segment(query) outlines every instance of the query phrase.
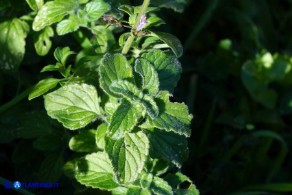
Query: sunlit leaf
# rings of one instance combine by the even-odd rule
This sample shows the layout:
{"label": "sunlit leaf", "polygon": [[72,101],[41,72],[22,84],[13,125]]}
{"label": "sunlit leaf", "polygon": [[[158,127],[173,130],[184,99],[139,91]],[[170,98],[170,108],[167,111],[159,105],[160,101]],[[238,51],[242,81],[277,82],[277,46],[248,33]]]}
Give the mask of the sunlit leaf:
{"label": "sunlit leaf", "polygon": [[188,109],[186,105],[182,103],[174,103],[169,101],[169,95],[167,92],[163,92],[160,94],[160,98],[156,99],[160,112],[157,118],[151,119],[150,118],[143,124],[140,126],[143,128],[155,127],[159,129],[167,131],[171,131],[175,133],[189,137],[191,133],[190,124],[192,119],[192,115],[188,113]]}
{"label": "sunlit leaf", "polygon": [[33,22],[33,26],[32,27],[34,31],[38,31],[54,23],[61,21],[63,18],[65,16],[71,11],[78,7],[78,1],[76,0],[65,0],[67,1],[61,0],[55,0],[53,1],[49,1],[44,4],[38,12],[38,13]]}
{"label": "sunlit leaf", "polygon": [[159,89],[159,84],[158,75],[156,71],[149,61],[148,61],[144,59],[137,59],[135,63],[135,71],[140,74],[142,78],[143,90],[146,90],[146,93],[148,93],[154,96],[155,95],[158,93]]}
{"label": "sunlit leaf", "polygon": [[34,39],[34,46],[38,55],[43,56],[45,56],[49,51],[52,45],[50,38],[54,36],[54,32],[52,28],[48,26],[40,31],[34,33],[33,37]]}
{"label": "sunlit leaf", "polygon": [[125,132],[129,132],[134,128],[138,121],[138,120],[142,115],[142,108],[140,105],[136,103],[132,103],[124,99],[116,110],[113,114],[111,118],[110,123],[108,128],[110,137],[114,139],[119,139],[123,137]]}
{"label": "sunlit leaf", "polygon": [[95,0],[86,4],[85,10],[87,14],[89,21],[93,21],[97,20],[105,13],[110,10],[110,5],[106,3],[102,0]]}
{"label": "sunlit leaf", "polygon": [[25,51],[25,39],[27,35],[29,27],[28,27],[27,23],[24,22],[19,19],[15,18],[14,19],[5,21],[5,22],[0,23],[0,69],[8,71],[10,70],[15,71],[19,66],[23,59]]}
{"label": "sunlit leaf", "polygon": [[156,103],[151,96],[146,95],[148,94],[143,95],[142,91],[138,89],[135,85],[125,80],[117,80],[119,81],[115,81],[111,84],[110,89],[113,93],[120,95],[126,98],[130,101],[134,101],[137,102],[146,109],[147,114],[152,118],[154,118],[158,115],[159,111],[158,107],[157,107]]}
{"label": "sunlit leaf", "polygon": [[79,27],[79,22],[77,17],[73,14],[71,14],[69,18],[64,20],[63,20],[57,24],[57,28],[56,30],[58,34],[59,35],[63,35],[76,31]]}
{"label": "sunlit leaf", "polygon": [[30,93],[28,99],[31,100],[44,94],[50,90],[56,87],[60,81],[60,79],[53,78],[49,78],[40,81],[36,84]]}
{"label": "sunlit leaf", "polygon": [[114,96],[118,96],[116,94],[112,93],[110,89],[109,88],[112,83],[117,80],[131,78],[133,74],[132,72],[132,68],[129,64],[127,60],[124,55],[118,54],[113,55],[111,54],[105,54],[103,60],[102,59],[102,64],[100,67],[100,72],[99,70],[100,76],[100,80],[99,78],[101,88],[107,93]]}
{"label": "sunlit leaf", "polygon": [[60,122],[67,128],[73,130],[84,127],[91,122],[97,118],[101,116],[101,109],[99,106],[99,100],[96,89],[92,86],[85,84],[70,84],[64,86],[57,90],[46,95],[45,96],[45,107],[47,111],[49,116],[56,119]]}
{"label": "sunlit leaf", "polygon": [[147,137],[142,131],[135,133],[129,133],[125,134],[125,137],[118,140],[115,140],[108,137],[106,145],[106,150],[110,157],[115,171],[118,174],[116,175],[121,183],[131,183],[136,180],[139,174],[142,170],[144,166],[145,161],[148,154],[149,146],[149,142]]}
{"label": "sunlit leaf", "polygon": [[75,176],[77,180],[77,181],[86,186],[88,186],[94,188],[107,189],[107,190],[115,188],[119,186],[115,180],[115,178],[113,168],[109,159],[106,153],[100,152],[91,154],[85,156],[85,158],[82,158],[78,161]]}

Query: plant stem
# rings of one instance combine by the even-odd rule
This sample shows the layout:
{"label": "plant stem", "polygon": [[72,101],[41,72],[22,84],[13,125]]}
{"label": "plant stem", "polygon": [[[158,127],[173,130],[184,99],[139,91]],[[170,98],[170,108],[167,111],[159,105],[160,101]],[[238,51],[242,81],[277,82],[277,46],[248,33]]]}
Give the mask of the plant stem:
{"label": "plant stem", "polygon": [[21,93],[5,104],[1,106],[0,107],[0,114],[16,104],[22,100],[28,97],[29,94],[31,90],[31,87],[27,89]]}
{"label": "plant stem", "polygon": [[[132,32],[134,32],[135,32],[140,22],[141,17],[145,14],[150,2],[150,0],[144,0],[142,5],[139,11],[139,13],[136,19],[134,26],[132,28]],[[135,38],[135,37],[132,33],[130,37],[127,40],[123,48],[122,53],[122,54],[126,55],[131,47],[132,44]]]}

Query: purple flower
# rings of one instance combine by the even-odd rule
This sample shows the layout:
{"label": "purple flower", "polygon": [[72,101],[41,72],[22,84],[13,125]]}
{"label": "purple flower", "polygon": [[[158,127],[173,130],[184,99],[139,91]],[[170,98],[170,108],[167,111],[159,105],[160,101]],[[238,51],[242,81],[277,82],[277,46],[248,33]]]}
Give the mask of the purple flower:
{"label": "purple flower", "polygon": [[147,23],[147,20],[146,15],[142,15],[140,21],[140,22],[136,30],[139,31],[143,29]]}

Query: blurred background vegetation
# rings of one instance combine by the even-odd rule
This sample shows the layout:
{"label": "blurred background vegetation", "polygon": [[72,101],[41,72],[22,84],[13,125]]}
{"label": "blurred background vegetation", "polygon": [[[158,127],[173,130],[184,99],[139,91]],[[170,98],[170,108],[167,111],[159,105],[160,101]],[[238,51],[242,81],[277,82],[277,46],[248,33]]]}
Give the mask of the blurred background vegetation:
{"label": "blurred background vegetation", "polygon": [[[292,188],[292,25],[292,0],[190,0],[172,1],[158,0],[151,3],[174,9],[162,9],[156,14],[167,22],[160,29],[178,36],[184,46],[184,55],[180,59],[183,66],[183,73],[174,94],[174,100],[186,102],[194,116],[192,127],[192,135],[189,141],[190,154],[181,171],[192,179],[202,194],[292,194]],[[28,89],[47,74],[38,74],[43,66],[53,62],[52,51],[45,57],[38,56],[33,49],[33,37],[29,36],[26,39],[26,53],[18,70],[12,72],[0,70],[0,176],[12,180],[35,180],[39,178],[46,180],[54,179],[64,184],[57,190],[61,193],[72,193],[71,185],[62,174],[62,166],[66,160],[68,136],[64,128],[48,118],[43,107],[43,98],[30,102],[26,99]],[[0,22],[15,16],[20,16],[30,10],[24,3],[21,7],[20,2],[0,0]],[[56,36],[52,39],[53,47],[69,45],[73,50],[79,46],[70,35],[61,37]],[[122,1],[138,5],[141,1]]]}

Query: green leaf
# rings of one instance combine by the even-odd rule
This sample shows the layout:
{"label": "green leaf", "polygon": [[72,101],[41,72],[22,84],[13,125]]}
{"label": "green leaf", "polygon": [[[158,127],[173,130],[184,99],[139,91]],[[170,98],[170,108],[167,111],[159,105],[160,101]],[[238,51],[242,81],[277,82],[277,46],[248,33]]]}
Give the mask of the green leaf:
{"label": "green leaf", "polygon": [[150,153],[151,157],[156,158],[162,159],[166,161],[170,162],[174,164],[178,167],[181,167],[183,162],[187,160],[189,151],[188,150],[188,145],[187,140],[184,136],[176,135],[175,133],[171,132],[166,132],[158,129],[154,129],[148,131],[147,135],[150,142]]}
{"label": "green leaf", "polygon": [[44,67],[43,68],[41,71],[41,72],[56,71],[60,71],[62,67],[63,68],[64,67],[61,63],[57,63],[54,65],[48,65]]}
{"label": "green leaf", "polygon": [[25,51],[25,39],[27,35],[29,27],[28,27],[27,23],[24,22],[16,18],[14,18],[14,19],[0,23],[0,70],[10,70],[15,71],[19,66],[23,59]]}
{"label": "green leaf", "polygon": [[140,179],[140,184],[142,187],[143,188],[147,189],[153,193],[149,193],[158,195],[162,194],[169,195],[173,195],[171,186],[169,186],[167,182],[160,178],[155,176],[152,175],[154,174],[148,173],[144,173],[143,175],[142,173],[139,179]]}
{"label": "green leaf", "polygon": [[85,10],[87,14],[89,21],[94,21],[99,19],[102,15],[110,10],[110,5],[106,3],[102,0],[95,0],[88,3],[86,5]]}
{"label": "green leaf", "polygon": [[125,99],[123,99],[121,103],[117,109],[112,116],[110,122],[108,129],[109,129],[109,136],[114,139],[119,139],[123,137],[125,132],[130,132],[135,126],[142,115],[142,108],[139,104],[130,102]]}
{"label": "green leaf", "polygon": [[95,138],[96,134],[96,130],[81,130],[80,133],[72,137],[69,142],[69,147],[72,151],[79,152],[95,152],[97,149],[96,141]]}
{"label": "green leaf", "polygon": [[170,47],[176,56],[177,57],[181,57],[183,53],[183,47],[179,39],[173,35],[168,33],[162,32],[151,31],[151,35],[157,37],[166,44]]}
{"label": "green leaf", "polygon": [[110,87],[110,90],[115,94],[121,95],[128,99],[130,101],[135,101],[141,104],[146,110],[148,114],[151,118],[156,118],[154,117],[158,116],[159,111],[157,106],[153,98],[147,95],[143,95],[142,91],[138,89],[135,85],[125,80],[119,80],[113,82]]}
{"label": "green leaf", "polygon": [[149,150],[149,142],[147,137],[142,131],[135,133],[126,133],[124,138],[116,140],[109,138],[107,140],[106,146],[106,150],[110,157],[115,171],[118,178],[120,182],[125,184],[134,182],[137,178],[139,174],[142,170]]}
{"label": "green leaf", "polygon": [[93,28],[92,27],[92,32],[93,31],[95,35],[95,39],[93,41],[93,47],[95,48],[95,52],[99,54],[103,54],[107,52],[112,48],[115,43],[115,38],[112,32],[105,26],[97,26]]}
{"label": "green leaf", "polygon": [[[188,177],[184,175],[180,172],[178,172],[174,174],[168,174],[165,178],[166,181],[171,185],[175,192],[175,194],[182,195],[199,195],[199,191],[196,188],[196,187]],[[182,183],[184,188],[183,190],[182,188]]]}
{"label": "green leaf", "polygon": [[162,179],[158,177],[154,177],[150,187],[152,192],[157,195],[162,195],[160,194],[167,195],[171,195],[173,194],[171,186],[165,181]]}
{"label": "green leaf", "polygon": [[88,186],[94,188],[107,189],[105,190],[113,189],[119,186],[115,180],[115,178],[113,168],[109,159],[106,153],[101,152],[97,152],[97,153],[90,154],[85,156],[85,158],[81,158],[77,164],[77,167],[75,176],[77,180],[77,181],[86,186]]}
{"label": "green leaf", "polygon": [[155,69],[154,68],[150,63],[150,62],[144,59],[137,59],[135,62],[135,71],[141,75],[142,79],[143,90],[146,90],[146,94],[147,93],[154,96],[158,93],[159,89],[159,82],[158,75]]}
{"label": "green leaf", "polygon": [[34,46],[38,55],[43,56],[45,56],[49,51],[52,45],[50,38],[54,36],[54,32],[52,28],[53,27],[47,27],[38,32],[35,32],[33,35],[34,42]]}
{"label": "green leaf", "polygon": [[159,17],[155,15],[151,15],[147,18],[147,22],[144,28],[148,28],[154,26],[159,26],[163,24],[165,24],[165,22]]}
{"label": "green leaf", "polygon": [[67,60],[70,55],[74,54],[74,52],[69,50],[71,49],[69,47],[65,47],[63,48],[59,47],[55,49],[54,54],[55,59],[63,65],[65,65]]}
{"label": "green leaf", "polygon": [[142,57],[143,58],[149,61],[154,67],[158,74],[160,86],[160,90],[167,90],[171,92],[172,92],[178,81],[180,77],[181,71],[181,66],[179,62],[176,57],[168,53],[163,52],[159,50],[155,50],[155,51],[143,54]]}
{"label": "green leaf", "polygon": [[57,26],[56,30],[58,35],[64,35],[75,31],[78,30],[79,26],[79,22],[77,16],[73,15],[75,14],[70,14],[70,17],[67,19],[63,20],[57,24]]}
{"label": "green leaf", "polygon": [[128,190],[126,194],[129,195],[151,195],[151,193],[148,189],[144,189],[140,187],[136,186],[131,186]]}
{"label": "green leaf", "polygon": [[99,70],[100,76],[100,80],[99,78],[101,88],[108,94],[113,96],[117,96],[117,95],[111,92],[109,88],[111,84],[112,83],[117,80],[130,78],[133,76],[132,69],[127,60],[126,57],[121,54],[114,54],[116,55],[109,54],[105,54],[100,67],[100,72]]}
{"label": "green leaf", "polygon": [[55,88],[61,80],[59,79],[53,78],[50,78],[39,81],[37,84],[36,84],[30,93],[28,99],[31,100],[42,95],[47,92],[51,89]]}
{"label": "green leaf", "polygon": [[72,11],[78,7],[78,1],[76,0],[65,0],[67,1],[61,0],[56,0],[52,1],[49,1],[44,4],[38,12],[38,13],[33,22],[33,26],[32,27],[34,31],[38,31],[54,23],[61,21],[65,15],[66,16],[70,11]]}
{"label": "green leaf", "polygon": [[107,131],[107,124],[103,123],[104,124],[99,125],[96,132],[96,136],[95,138],[96,144],[99,149],[105,149],[105,138]]}
{"label": "green leaf", "polygon": [[85,84],[70,84],[66,85],[55,91],[46,95],[45,96],[45,107],[47,111],[49,116],[56,119],[64,125],[67,129],[73,130],[84,127],[98,117],[101,116],[101,109],[99,106],[99,100],[96,89],[92,86]]}
{"label": "green leaf", "polygon": [[40,9],[42,6],[44,2],[42,1],[44,0],[26,0],[26,1],[32,10],[36,11]]}
{"label": "green leaf", "polygon": [[192,119],[192,115],[189,114],[188,109],[186,105],[182,103],[173,103],[169,101],[169,94],[166,92],[162,92],[156,102],[159,107],[160,112],[157,118],[151,119],[150,118],[144,123],[146,124],[142,124],[141,128],[155,127],[166,131],[171,131],[180,135],[185,135],[183,136],[189,137],[191,133],[191,129],[189,127],[190,124]]}
{"label": "green leaf", "polygon": [[62,174],[62,168],[64,164],[63,155],[63,153],[57,152],[59,153],[54,153],[56,152],[52,153],[46,154],[45,160],[42,163],[39,172],[38,179],[43,182],[57,182],[60,178]]}

